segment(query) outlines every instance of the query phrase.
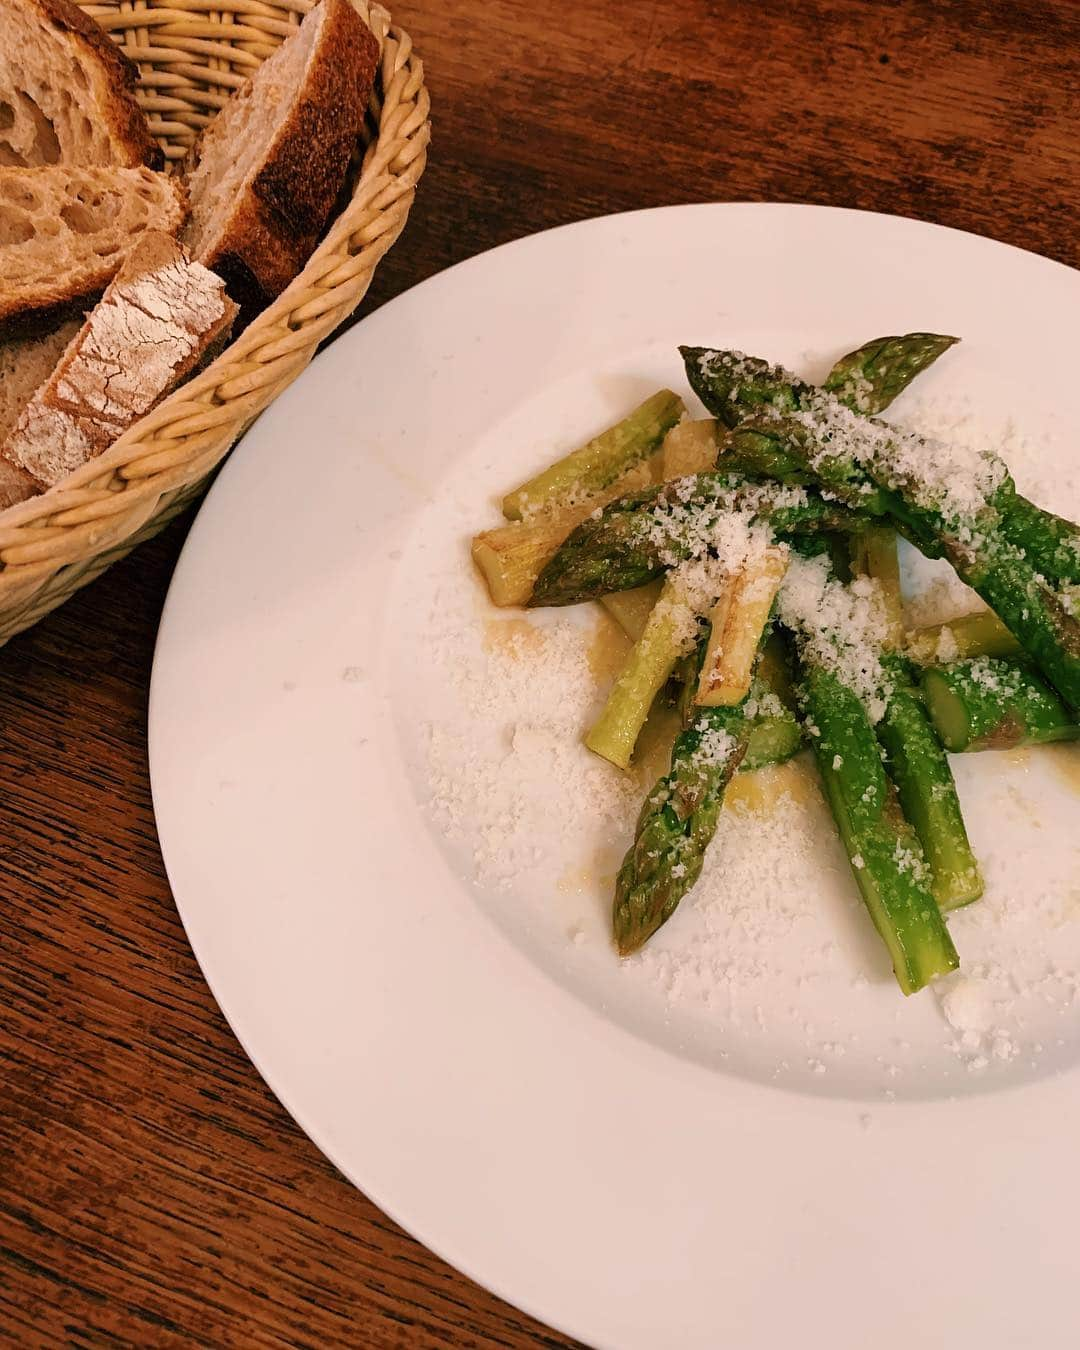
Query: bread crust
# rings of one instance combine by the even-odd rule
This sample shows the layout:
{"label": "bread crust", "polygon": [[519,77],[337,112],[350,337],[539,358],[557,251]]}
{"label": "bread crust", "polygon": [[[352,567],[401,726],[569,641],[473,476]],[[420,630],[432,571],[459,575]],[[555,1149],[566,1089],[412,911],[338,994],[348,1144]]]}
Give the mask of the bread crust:
{"label": "bread crust", "polygon": [[93,58],[107,76],[110,88],[108,101],[102,111],[108,122],[111,140],[119,152],[117,166],[163,168],[164,153],[151,135],[147,121],[133,93],[139,79],[139,71],[101,27],[71,0],[14,0],[21,5],[36,10],[44,24],[66,34]]}
{"label": "bread crust", "polygon": [[[230,282],[231,293],[242,306],[242,322],[282,292],[310,257],[333,208],[359,135],[375,78],[379,55],[378,42],[348,0],[322,0],[323,28],[305,73],[304,87],[268,146],[264,161],[241,194],[223,235],[200,259]],[[197,164],[206,138],[214,134],[212,122],[192,148],[189,165]],[[233,96],[242,99],[250,94],[250,83]]]}

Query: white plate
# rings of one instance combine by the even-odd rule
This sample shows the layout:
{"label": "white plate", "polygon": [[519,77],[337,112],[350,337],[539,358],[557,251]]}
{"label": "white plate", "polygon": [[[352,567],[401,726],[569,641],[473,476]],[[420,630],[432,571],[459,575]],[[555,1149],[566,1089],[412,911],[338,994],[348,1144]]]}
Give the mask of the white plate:
{"label": "white plate", "polygon": [[837,354],[874,335],[922,327],[964,337],[894,413],[936,423],[971,401],[965,434],[1010,439],[1020,476],[1059,507],[1077,503],[1076,272],[987,240],[888,216],[798,206],[716,205],[639,212],[554,230],[471,260],[399,297],[339,341],[262,418],[226,468],[195,524],[170,593],[156,656],[149,725],[154,797],[166,867],[196,955],[237,1036],[284,1104],[344,1173],[425,1243],[510,1301],[595,1345],[625,1347],[811,1344],[1062,1346],[1072,1343],[1080,1252],[1072,1238],[1080,1037],[1076,804],[1052,751],[1020,763],[969,755],[956,763],[973,838],[988,870],[988,898],[951,921],[962,955],[982,976],[953,1002],[951,1028],[933,991],[905,1001],[891,981],[813,788],[769,815],[726,814],[706,884],[637,960],[620,966],[607,944],[605,870],[627,841],[638,787],[623,788],[574,739],[595,698],[583,674],[593,618],[565,611],[541,615],[522,660],[471,576],[465,540],[495,519],[497,494],[612,419],[662,382],[684,392],[677,342],[736,345],[820,375]]}

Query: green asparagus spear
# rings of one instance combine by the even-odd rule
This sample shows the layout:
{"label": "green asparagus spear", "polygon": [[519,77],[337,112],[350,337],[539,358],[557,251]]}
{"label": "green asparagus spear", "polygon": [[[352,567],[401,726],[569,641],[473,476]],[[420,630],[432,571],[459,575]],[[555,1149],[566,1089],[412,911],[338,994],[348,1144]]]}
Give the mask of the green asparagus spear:
{"label": "green asparagus spear", "polygon": [[633,590],[609,593],[600,599],[602,605],[632,642],[637,642],[642,635],[661,592],[663,583],[659,578],[644,586]]}
{"label": "green asparagus spear", "polygon": [[983,893],[983,879],[969,842],[951,769],[903,660],[892,654],[883,657],[883,665],[891,684],[885,712],[877,727],[877,736],[886,752],[888,771],[896,785],[902,810],[913,826],[921,844],[929,870],[929,887],[943,912],[976,901]]}
{"label": "green asparagus spear", "polygon": [[[716,352],[708,348],[680,347],[691,386],[710,412],[731,428],[763,406],[790,411],[800,407],[813,388],[780,366],[737,352]],[[922,372],[959,339],[924,332],[876,339],[837,361],[823,387],[850,408],[869,413],[881,412]]]}
{"label": "green asparagus spear", "polygon": [[852,571],[876,580],[888,630],[881,662],[888,689],[885,709],[876,731],[887,756],[887,763],[903,809],[919,837],[929,867],[931,890],[943,912],[976,901],[984,891],[981,875],[969,842],[951,769],[913,684],[909,664],[895,652],[902,638],[902,608],[895,532],[877,525],[851,537]]}
{"label": "green asparagus spear", "polygon": [[909,632],[906,639],[906,654],[921,665],[975,656],[1020,656],[1021,649],[1015,638],[992,611],[987,610],[939,623],[921,627]]}
{"label": "green asparagus spear", "polygon": [[1061,585],[1074,585],[1080,582],[1080,528],[1071,522],[1037,506],[1016,492],[1010,481],[1003,490],[1001,504],[1002,530],[1007,540],[1020,550],[1037,572]]}
{"label": "green asparagus spear", "polygon": [[799,380],[783,367],[737,351],[718,351],[708,348],[680,346],[688,381],[708,411],[728,428],[735,428],[748,417],[767,408],[783,412],[795,411],[812,392],[812,387]]}
{"label": "green asparagus spear", "polygon": [[704,638],[682,664],[680,705],[685,727],[674,748],[670,772],[650,791],[639,820],[635,841],[618,875],[614,916],[616,939],[622,954],[635,950],[665,921],[699,877],[705,853],[716,829],[724,793],[734,771],[745,772],[789,759],[802,745],[802,732],[794,713],[794,699],[783,644],[767,631],[760,646],[756,672],[747,698],[738,707],[696,707],[694,693],[707,644]]}
{"label": "green asparagus spear", "polygon": [[903,604],[897,534],[890,526],[873,525],[849,537],[850,565],[853,574],[871,577],[878,582],[889,627],[889,646],[898,647],[903,639]]}
{"label": "green asparagus spear", "polygon": [[530,511],[554,505],[565,505],[604,489],[635,464],[644,459],[660,446],[666,434],[686,413],[683,401],[670,391],[661,390],[643,403],[624,419],[504,497],[503,512],[508,519],[517,520]]}
{"label": "green asparagus spear", "polygon": [[680,733],[673,749],[670,772],[650,791],[639,816],[634,841],[618,873],[613,911],[613,927],[617,948],[624,957],[639,949],[669,917],[700,876],[707,847],[714,835],[727,786],[745,754],[751,728],[741,706],[701,708],[690,727]]}
{"label": "green asparagus spear", "polygon": [[1011,748],[1080,738],[1080,730],[1059,698],[1026,664],[983,656],[941,667],[929,667],[922,672],[921,683],[925,704],[941,742],[952,752]]}
{"label": "green asparagus spear", "polygon": [[[1001,524],[1015,496],[1005,466],[985,455],[968,464],[969,473],[951,476],[934,471],[934,448],[920,438],[891,430],[880,423],[846,414],[837,400],[819,392],[808,397],[807,406],[787,417],[772,413],[772,432],[827,488],[841,487],[849,499],[860,482],[871,482],[874,475],[895,501],[889,506],[899,529],[927,553],[936,550],[950,561],[959,574],[992,608],[1071,707],[1080,709],[1080,621],[1034,567],[1027,555],[1007,538]],[[731,407],[732,370],[738,370],[744,385],[756,378],[741,356],[690,349],[686,367],[704,381],[714,371],[724,401]],[[771,368],[762,377],[762,390],[773,396],[778,378]],[[794,382],[789,397],[800,397],[808,387]],[[723,402],[710,409],[719,416]],[[748,397],[740,384],[737,398]]]}
{"label": "green asparagus spear", "polygon": [[907,818],[915,830],[928,866],[928,886],[942,908],[953,908],[977,899],[983,889],[978,868],[970,847],[949,763],[936,737],[913,684],[908,664],[894,649],[898,635],[878,577],[854,580],[849,586],[839,583],[823,556],[806,557],[815,541],[805,540],[793,545],[802,560],[793,564],[795,585],[782,591],[780,616],[797,634],[803,665],[820,664],[837,674],[860,697],[875,727]]}
{"label": "green asparagus spear", "polygon": [[920,515],[911,511],[901,496],[871,481],[853,461],[842,456],[818,454],[816,439],[811,430],[795,418],[780,420],[774,411],[751,416],[725,436],[723,462],[725,471],[737,473],[751,479],[775,480],[791,485],[820,488],[858,512],[862,519],[891,517],[901,532],[929,557],[941,557],[941,546]]}
{"label": "green asparagus spear", "polygon": [[691,599],[679,584],[678,572],[667,577],[659,598],[649,615],[642,633],[614,684],[598,719],[585,735],[585,746],[622,770],[628,767],[639,736],[656,696],[666,683],[681,656],[692,651],[696,640],[697,617]]}
{"label": "green asparagus spear", "polygon": [[1080,623],[1069,608],[1033,569],[1022,553],[1007,543],[990,541],[977,550],[955,540],[945,552],[960,576],[995,612],[1026,653],[1071,708],[1080,711]]}
{"label": "green asparagus spear", "polygon": [[[837,377],[838,389],[829,384],[820,392],[782,368],[737,352],[718,352],[700,348],[681,347],[689,381],[710,412],[729,427],[738,427],[764,412],[785,415],[820,403],[822,392],[836,395],[836,405],[860,414],[879,411],[895,397],[893,376],[902,370],[911,378],[926,366],[918,361],[920,342],[936,336],[913,334],[911,351],[877,367],[871,359],[859,365],[860,352],[843,359],[828,380],[849,361],[854,361],[861,378],[844,384],[843,371]],[[992,502],[1001,536],[1024,555],[1034,572],[1060,586],[1080,584],[1080,527],[1022,498],[1001,464]],[[877,514],[882,503],[880,478],[875,493],[870,478],[846,457],[823,454],[820,444],[813,458],[818,480],[851,502],[854,492],[865,491],[861,509]],[[908,538],[925,552],[934,544],[934,531],[921,528],[902,492],[887,505]],[[736,442],[731,447],[733,469],[750,450]],[[808,480],[781,473],[773,474],[793,483]],[[876,340],[881,343],[907,344],[907,338]],[[807,449],[803,436],[803,458]]]}
{"label": "green asparagus spear", "polygon": [[864,523],[863,518],[838,503],[829,502],[810,492],[773,483],[753,484],[724,473],[703,473],[624,497],[578,526],[542,571],[528,603],[532,607],[580,603],[607,593],[641,586],[678,562],[702,555],[708,551],[710,532],[726,513],[737,513],[769,524],[777,535],[856,528]]}
{"label": "green asparagus spear", "polygon": [[[758,711],[749,720],[750,730],[745,754],[739,768],[739,772],[750,772],[771,765],[785,762],[799,751],[803,744],[802,732],[798,721],[792,712],[779,704],[771,711],[762,711],[759,703]],[[745,706],[750,707],[756,703],[753,686]]]}
{"label": "green asparagus spear", "polygon": [[822,387],[853,409],[872,415],[882,412],[902,393],[916,376],[931,365],[946,351],[958,342],[959,338],[928,333],[912,333],[875,339],[843,357],[833,366]]}
{"label": "green asparagus spear", "polygon": [[[742,706],[751,728],[746,753],[739,767],[741,773],[784,762],[798,752],[803,743],[802,730],[796,715],[796,704],[788,666],[786,646],[779,633],[773,632],[761,645],[756,670],[749,694]],[[684,727],[689,727],[701,710],[694,699],[707,642],[702,641],[681,663],[676,673],[680,683],[678,706]]]}
{"label": "green asparagus spear", "polygon": [[834,672],[811,662],[805,666],[801,692],[808,724],[816,732],[811,741],[823,785],[866,907],[890,954],[897,980],[905,995],[918,991],[932,979],[957,968],[959,959],[928,883],[928,871],[918,838],[904,816],[881,761],[877,739],[861,700]]}

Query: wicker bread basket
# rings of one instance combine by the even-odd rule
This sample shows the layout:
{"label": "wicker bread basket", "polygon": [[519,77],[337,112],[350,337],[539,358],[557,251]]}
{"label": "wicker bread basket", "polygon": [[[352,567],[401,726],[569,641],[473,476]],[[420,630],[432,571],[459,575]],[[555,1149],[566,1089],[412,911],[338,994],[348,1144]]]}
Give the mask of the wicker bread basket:
{"label": "wicker bread basket", "polygon": [[[0,512],[0,644],[33,623],[157,531],[195,499],[211,474],[244,430],[307,365],[321,342],[352,313],[366,292],[375,269],[404,227],[427,156],[429,102],[421,66],[409,38],[377,4],[352,0],[381,44],[381,62],[369,116],[366,146],[358,147],[347,201],[305,267],[284,292],[213,363],[132,427],[107,451],[40,496]],[[244,78],[297,27],[311,0],[116,0],[82,5],[141,68],[138,96],[169,162],[180,161],[200,129]]]}

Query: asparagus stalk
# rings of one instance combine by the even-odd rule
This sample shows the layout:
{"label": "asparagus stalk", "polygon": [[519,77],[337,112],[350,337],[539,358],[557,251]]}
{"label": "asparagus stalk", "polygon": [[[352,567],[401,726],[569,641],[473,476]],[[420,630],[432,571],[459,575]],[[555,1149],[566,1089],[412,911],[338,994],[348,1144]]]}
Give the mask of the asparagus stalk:
{"label": "asparagus stalk", "polygon": [[953,752],[1011,748],[1080,738],[1080,730],[1059,698],[1028,666],[1014,661],[980,657],[941,667],[930,667],[922,672],[921,685],[925,704],[936,731],[945,748]]}
{"label": "asparagus stalk", "polygon": [[875,339],[843,357],[833,366],[822,387],[853,409],[871,415],[884,411],[907,387],[916,376],[931,365],[947,350],[958,342],[959,338],[928,333],[911,333]]}
{"label": "asparagus stalk", "polygon": [[807,721],[818,733],[810,738],[824,789],[865,905],[890,954],[897,981],[905,995],[918,991],[935,977],[956,969],[960,962],[928,882],[927,869],[918,837],[904,816],[881,761],[877,739],[861,700],[836,674],[820,665],[805,663],[801,693]]}
{"label": "asparagus stalk", "polygon": [[503,500],[503,513],[508,519],[517,520],[556,501],[564,503],[569,499],[586,497],[606,488],[636,463],[652,454],[661,444],[666,434],[686,413],[682,400],[669,390],[660,390],[621,421],[508,494]]}
{"label": "asparagus stalk", "polygon": [[645,585],[631,590],[610,593],[600,598],[600,603],[615,620],[632,642],[637,642],[643,634],[650,614],[659,598],[663,584],[662,580],[657,579]]}
{"label": "asparagus stalk", "polygon": [[877,736],[886,752],[888,771],[897,788],[900,804],[918,837],[929,869],[929,887],[943,912],[971,903],[981,897],[984,887],[980,869],[969,842],[951,769],[903,660],[888,654],[882,660],[891,684],[886,710],[877,728]]}
{"label": "asparagus stalk", "polygon": [[[797,705],[789,671],[786,645],[778,632],[772,632],[761,645],[749,694],[742,706],[750,725],[750,734],[746,753],[738,772],[746,772],[787,760],[799,750],[803,742],[801,726],[796,715]],[[675,674],[682,686],[678,704],[684,728],[692,725],[700,710],[695,698],[708,643],[704,640],[677,667]]]}
{"label": "asparagus stalk", "polygon": [[796,700],[791,677],[787,644],[778,632],[773,631],[763,644],[756,673],[757,680],[769,692],[773,694],[782,706],[793,713],[796,708]]}
{"label": "asparagus stalk", "polygon": [[623,671],[617,679],[600,718],[584,739],[588,747],[621,768],[626,768],[655,696],[672,675],[678,660],[693,649],[702,613],[709,608],[711,630],[697,686],[696,702],[712,706],[741,704],[748,694],[775,597],[787,565],[788,549],[773,545],[746,561],[735,575],[724,574],[717,567],[677,569],[670,574]]}
{"label": "asparagus stalk", "polygon": [[699,708],[692,702],[697,673],[705,655],[704,641],[686,661],[683,697],[684,728],[673,748],[671,768],[649,793],[639,818],[634,844],[627,854],[617,878],[614,917],[615,940],[622,955],[638,949],[671,914],[699,877],[708,846],[715,833],[727,785],[735,771],[747,772],[791,758],[802,746],[802,731],[793,710],[794,701],[785,659],[778,639],[767,637],[761,648],[758,667],[748,697],[738,706]]}
{"label": "asparagus stalk", "polygon": [[[680,347],[690,384],[709,411],[731,428],[764,406],[791,411],[801,406],[813,389],[782,367],[738,352],[716,352],[708,348]],[[838,360],[826,378],[824,388],[849,408],[871,414],[883,412],[912,380],[959,340],[951,336],[922,333],[875,339]]]}
{"label": "asparagus stalk", "polygon": [[599,718],[584,737],[587,748],[621,769],[628,769],[636,742],[656,696],[667,682],[679,658],[691,649],[697,636],[698,614],[679,574],[675,571],[667,580],[625,665],[615,682]]}
{"label": "asparagus stalk", "polygon": [[920,664],[944,663],[962,658],[984,655],[1010,657],[1020,655],[1022,648],[993,611],[987,610],[932,625],[923,626],[907,633],[906,652],[910,658]]}
{"label": "asparagus stalk", "polygon": [[[1032,565],[1030,557],[1007,538],[1000,525],[1014,495],[1004,467],[986,460],[987,486],[985,504],[959,516],[955,505],[942,501],[935,505],[925,487],[909,470],[891,471],[889,451],[898,434],[872,423],[873,473],[885,475],[889,509],[899,527],[926,552],[938,551],[950,561],[962,579],[987,602],[1071,707],[1080,709],[1080,621]],[[772,434],[825,485],[853,498],[862,483],[871,483],[864,468],[836,437],[834,404],[825,403],[825,420],[799,413],[786,419],[773,416]],[[755,379],[744,358],[689,350],[687,369],[707,384],[715,372],[721,398],[711,410],[734,406],[728,398],[737,368],[745,385]],[[768,366],[762,378],[762,398],[775,394],[776,376]],[[805,387],[794,381],[788,385],[787,400],[800,398]],[[932,452],[918,437],[908,440]],[[740,384],[738,398],[746,397]]]}
{"label": "asparagus stalk", "polygon": [[892,646],[899,646],[903,636],[903,605],[896,531],[887,526],[868,526],[866,529],[850,536],[850,564],[854,574],[868,576],[877,580],[889,627],[889,641]]}
{"label": "asparagus stalk", "polygon": [[1080,623],[1067,605],[1033,569],[1027,558],[1013,546],[997,541],[992,541],[976,552],[960,542],[947,553],[960,576],[996,613],[1027,655],[1074,711],[1080,709]]}
{"label": "asparagus stalk", "polygon": [[[666,436],[660,454],[660,480],[665,482],[706,471],[715,465],[718,451],[716,425],[712,418],[698,421],[684,420],[671,429]],[[642,587],[623,592],[614,592],[601,597],[601,603],[612,615],[634,643],[641,637],[649,615],[660,593],[662,583],[657,580]]]}
{"label": "asparagus stalk", "polygon": [[[807,408],[821,393],[782,368],[741,353],[682,347],[689,381],[707,408],[729,427],[736,427],[763,410],[783,414]],[[1060,586],[1080,584],[1080,527],[1035,505],[1018,493],[1006,471],[991,502],[998,514],[1001,536],[1025,556],[1033,571]],[[879,339],[842,360],[830,375],[824,392],[835,395],[837,406],[868,414],[880,411],[928,362],[920,362],[920,350],[931,351],[935,337],[938,343],[953,344],[937,335],[912,334],[898,339]],[[883,500],[881,485],[876,486],[847,459],[841,456],[831,460],[819,458],[815,466],[821,480],[848,500],[860,489],[866,493],[862,509],[875,513]],[[919,523],[908,514],[909,503],[895,493],[884,497],[889,509],[905,527],[904,531],[922,550],[933,543],[934,532],[919,531]],[[860,356],[878,344],[894,344],[892,357],[879,365]],[[734,446],[733,469],[750,448]],[[807,481],[790,474],[778,473],[787,482]],[[847,366],[858,372],[854,379],[846,379]],[[899,387],[892,376],[901,373]]]}
{"label": "asparagus stalk", "polygon": [[975,901],[983,894],[983,881],[967,833],[951,769],[913,684],[908,664],[895,653],[902,636],[902,606],[895,532],[884,527],[872,527],[852,539],[852,565],[855,572],[875,579],[887,622],[886,644],[894,650],[881,656],[883,669],[889,688],[884,714],[877,726],[877,735],[887,755],[888,769],[896,785],[902,809],[917,833],[929,868],[931,889],[943,912]]}
{"label": "asparagus stalk", "polygon": [[803,746],[803,736],[798,720],[789,711],[773,715],[760,715],[750,720],[747,748],[739,769],[739,773],[752,772],[773,765],[783,763],[792,758]]}
{"label": "asparagus stalk", "polygon": [[[562,490],[554,490],[544,499],[543,510],[473,537],[472,557],[488,585],[492,601],[499,606],[520,606],[527,602],[538,575],[573,529],[592,513],[624,495],[660,483],[712,468],[717,458],[716,426],[713,420],[679,422],[668,431],[660,448],[631,466],[606,488],[589,494],[582,500],[582,486],[576,479],[568,479]],[[639,630],[629,635],[636,641],[648,612],[633,616]],[[615,617],[630,610],[621,606]]]}
{"label": "asparagus stalk", "polygon": [[1003,494],[1002,513],[1002,530],[1009,542],[1022,551],[1037,572],[1063,586],[1080,584],[1080,528],[1071,522],[1037,506],[1016,492],[1010,481]]}
{"label": "asparagus stalk", "polygon": [[750,726],[740,707],[701,708],[691,725],[679,734],[673,749],[670,772],[649,792],[638,820],[634,839],[617,876],[613,912],[614,937],[620,955],[636,952],[669,917],[700,876],[707,848],[715,833],[726,788],[746,752]]}
{"label": "asparagus stalk", "polygon": [[723,473],[704,473],[622,498],[579,524],[540,573],[529,602],[531,606],[575,604],[614,591],[638,588],[678,563],[708,552],[710,533],[728,513],[739,513],[750,520],[765,522],[779,535],[858,528],[866,522],[859,514],[802,489],[769,483],[755,485]]}
{"label": "asparagus stalk", "polygon": [[[635,840],[618,874],[614,912],[615,939],[622,955],[637,949],[669,916],[700,875],[706,850],[715,832],[727,784],[735,771],[747,771],[790,758],[801,747],[801,729],[793,711],[794,702],[783,645],[770,635],[767,615],[764,627],[757,630],[755,671],[748,695],[736,705],[697,706],[694,701],[700,671],[706,660],[707,639],[683,659],[681,707],[685,729],[676,740],[669,773],[650,792],[639,818]],[[756,602],[735,589],[735,604],[752,611]]]}
{"label": "asparagus stalk", "polygon": [[803,741],[801,727],[792,709],[770,684],[764,674],[764,655],[749,694],[743,706],[750,728],[749,736],[745,755],[739,767],[739,772],[749,772],[788,760],[802,747]]}
{"label": "asparagus stalk", "polygon": [[811,423],[795,413],[786,418],[773,411],[749,418],[728,433],[724,455],[725,469],[752,479],[765,478],[808,488],[818,487],[866,517],[888,518],[928,557],[941,557],[942,548],[933,529],[926,513],[913,510],[900,494],[872,481],[851,456],[822,444],[824,437],[816,433]]}
{"label": "asparagus stalk", "polygon": [[734,705],[742,702],[749,692],[761,641],[788,562],[788,549],[780,544],[766,549],[761,557],[746,565],[732,587],[726,588],[710,613],[710,630],[704,662],[699,676],[695,701],[702,706]]}
{"label": "asparagus stalk", "polygon": [[577,505],[565,505],[552,498],[548,510],[527,521],[518,520],[475,535],[471,545],[472,559],[486,582],[492,602],[500,607],[525,605],[532,593],[537,577],[574,529],[594,511],[628,493],[641,490],[661,481],[663,464],[661,451],[632,467],[608,489]]}

